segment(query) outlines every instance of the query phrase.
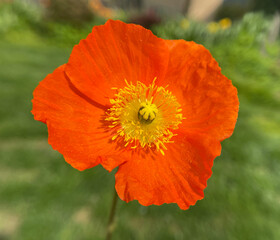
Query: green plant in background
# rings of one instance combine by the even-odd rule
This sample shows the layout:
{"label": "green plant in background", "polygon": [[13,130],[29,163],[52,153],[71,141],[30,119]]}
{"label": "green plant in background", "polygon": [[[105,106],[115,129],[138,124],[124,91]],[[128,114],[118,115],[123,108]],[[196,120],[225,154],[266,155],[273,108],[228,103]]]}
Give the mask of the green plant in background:
{"label": "green plant in background", "polygon": [[18,21],[19,21],[18,15],[14,12],[11,5],[3,4],[1,5],[0,6],[0,34],[3,34],[18,25]]}
{"label": "green plant in background", "polygon": [[15,30],[19,30],[17,29],[23,28],[25,29],[31,26],[34,27],[38,26],[38,24],[40,24],[42,14],[42,10],[37,6],[35,5],[31,5],[26,2],[16,0],[18,1],[15,1],[11,4],[0,3],[0,30],[3,34],[10,31]]}
{"label": "green plant in background", "polygon": [[209,48],[218,44],[220,45],[227,44],[237,41],[241,42],[244,41],[248,44],[256,43],[260,43],[264,41],[268,31],[269,27],[270,20],[261,13],[249,13],[244,16],[243,20],[239,22],[235,22],[232,24],[230,19],[226,18],[222,19],[217,22],[211,22],[207,24],[191,21],[185,18],[174,20],[168,21],[160,25],[154,26],[153,31],[158,35],[168,39],[183,39],[200,43],[207,46]]}
{"label": "green plant in background", "polygon": [[67,19],[71,17],[71,11],[61,15],[58,20],[52,16],[58,11],[60,11],[63,5],[67,5],[67,2],[59,1],[60,2],[52,1],[57,3],[49,6],[50,9],[43,9],[36,5],[28,4],[27,2],[15,1],[13,3],[7,4],[4,3],[0,5],[0,33],[2,33],[2,38],[13,42],[20,34],[23,38],[22,41],[30,41],[30,38],[34,38],[41,41],[47,41],[51,43],[66,47],[72,46],[82,38],[85,38],[94,25],[99,25],[105,23],[105,19],[93,15],[89,18],[81,18],[80,21],[74,19],[79,18],[79,14],[83,15],[84,6],[80,10],[78,9],[73,15],[74,22]]}

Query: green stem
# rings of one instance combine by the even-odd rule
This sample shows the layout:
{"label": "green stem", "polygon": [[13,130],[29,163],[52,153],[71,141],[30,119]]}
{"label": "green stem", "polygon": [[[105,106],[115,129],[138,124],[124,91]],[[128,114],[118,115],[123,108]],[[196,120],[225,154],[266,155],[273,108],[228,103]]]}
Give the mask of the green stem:
{"label": "green stem", "polygon": [[114,190],[112,204],[108,223],[106,236],[106,240],[111,240],[111,238],[115,225],[116,224],[114,222],[116,209],[118,198],[117,192],[115,191],[115,187]]}

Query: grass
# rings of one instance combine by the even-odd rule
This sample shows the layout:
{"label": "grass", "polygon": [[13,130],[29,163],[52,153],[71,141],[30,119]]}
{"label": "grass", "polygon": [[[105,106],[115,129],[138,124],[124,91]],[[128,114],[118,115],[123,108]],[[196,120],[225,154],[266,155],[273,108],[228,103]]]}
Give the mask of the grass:
{"label": "grass", "polygon": [[[231,52],[228,46],[213,47],[212,52],[222,66],[223,73],[233,80],[239,91],[240,111],[238,122],[233,136],[222,143],[222,155],[215,160],[213,175],[209,180],[204,199],[186,211],[182,211],[174,204],[158,206],[143,207],[135,201],[129,203],[119,202],[117,212],[117,225],[113,239],[133,239],[137,240],[154,239],[171,239],[182,240],[187,239],[210,240],[249,240],[280,239],[280,181],[279,177],[280,165],[280,152],[279,148],[280,138],[280,114],[279,109],[280,103],[279,68],[279,45],[269,46],[267,57],[262,57],[257,49],[236,44]],[[0,240],[72,240],[104,239],[114,182],[114,174],[110,174],[101,167],[97,167],[81,172],[74,169],[64,161],[62,156],[47,144],[47,130],[45,125],[34,120],[30,112],[32,93],[38,82],[60,65],[67,61],[71,50],[48,44],[44,39],[29,32],[15,32],[4,40],[0,41]]]}

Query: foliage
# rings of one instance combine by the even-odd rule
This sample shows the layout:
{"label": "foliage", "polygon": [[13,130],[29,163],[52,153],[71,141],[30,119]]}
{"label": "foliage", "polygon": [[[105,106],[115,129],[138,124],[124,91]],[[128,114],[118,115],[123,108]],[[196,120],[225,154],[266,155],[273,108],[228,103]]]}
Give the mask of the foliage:
{"label": "foliage", "polygon": [[42,14],[41,10],[35,5],[30,5],[23,1],[16,1],[12,4],[10,4],[0,3],[0,33],[4,34],[4,33],[22,28],[28,28],[29,26],[36,27],[40,22]]}
{"label": "foliage", "polygon": [[208,24],[197,22],[191,21],[185,18],[174,20],[168,21],[164,24],[158,25],[153,28],[153,31],[155,34],[168,39],[184,39],[190,41],[194,41],[202,44],[210,48],[218,44],[222,45],[226,43],[238,41],[242,41],[242,39],[248,43],[253,44],[257,43],[260,44],[264,41],[268,31],[270,21],[266,18],[260,13],[249,13],[244,16],[241,22],[235,22],[227,27],[223,27],[222,22],[226,19],[223,19],[218,22],[212,22]]}
{"label": "foliage", "polygon": [[1,11],[0,18],[0,33],[2,34],[7,31],[11,29],[18,24],[18,17],[16,13],[11,9],[11,5],[0,5],[0,13]]}
{"label": "foliage", "polygon": [[16,1],[11,4],[0,4],[0,32],[3,36],[3,38],[9,38],[17,32],[33,32],[37,37],[42,37],[51,43],[56,43],[62,46],[72,46],[76,43],[82,38],[85,38],[91,30],[94,25],[102,24],[105,23],[105,19],[96,16],[85,21],[85,19],[82,19],[79,21],[74,20],[75,24],[71,21],[61,18],[57,15],[60,21],[53,21],[57,19],[52,17],[50,12],[60,11],[58,9],[54,10],[50,10],[49,14],[49,18],[46,19],[43,9],[35,5],[26,4],[25,2]]}

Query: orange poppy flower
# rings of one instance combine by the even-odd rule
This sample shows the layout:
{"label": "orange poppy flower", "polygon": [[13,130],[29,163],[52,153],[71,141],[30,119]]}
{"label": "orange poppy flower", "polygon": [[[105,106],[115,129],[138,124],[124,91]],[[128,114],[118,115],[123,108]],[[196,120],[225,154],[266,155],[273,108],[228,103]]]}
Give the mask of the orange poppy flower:
{"label": "orange poppy flower", "polygon": [[236,89],[228,79],[221,74],[221,70],[209,51],[199,44],[182,40],[164,40],[156,37],[151,32],[138,25],[109,20],[105,25],[94,27],[88,37],[75,46],[67,63],[58,68],[44,79],[34,91],[33,111],[34,118],[47,124],[49,135],[49,144],[63,155],[66,161],[78,170],[84,170],[100,164],[109,171],[117,167],[116,180],[116,190],[120,198],[125,201],[137,200],[143,205],[170,203],[177,203],[181,209],[187,209],[198,200],[203,198],[207,180],[211,176],[213,161],[221,152],[221,141],[230,136],[234,129],[238,113],[239,104]]}

